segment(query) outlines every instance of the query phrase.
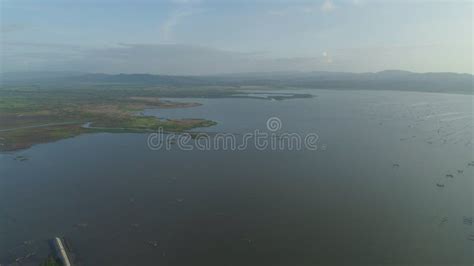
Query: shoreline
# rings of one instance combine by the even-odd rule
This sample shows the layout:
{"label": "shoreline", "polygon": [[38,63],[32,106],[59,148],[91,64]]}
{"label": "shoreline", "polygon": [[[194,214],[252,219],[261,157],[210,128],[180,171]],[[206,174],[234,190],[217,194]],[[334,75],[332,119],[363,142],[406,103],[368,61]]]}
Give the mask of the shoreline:
{"label": "shoreline", "polygon": [[[201,106],[203,104],[197,103],[162,101],[155,97],[150,98],[144,97],[138,97],[129,102],[119,104],[103,103],[92,105],[83,105],[75,106],[76,113],[68,117],[59,112],[53,114],[47,113],[49,122],[40,124],[30,124],[34,122],[35,115],[25,116],[30,119],[26,125],[22,125],[23,114],[14,113],[9,116],[5,114],[6,120],[10,119],[10,124],[18,125],[15,127],[0,129],[0,152],[13,152],[30,148],[35,144],[48,143],[64,139],[75,137],[83,134],[98,133],[146,133],[155,131],[159,128],[169,132],[185,132],[192,129],[202,127],[209,127],[218,123],[204,119],[162,119],[155,116],[147,116],[142,114],[145,109],[155,109],[186,108]],[[37,110],[37,117],[44,118],[45,110]],[[57,120],[69,118],[71,121],[63,122],[53,122],[57,116]]]}

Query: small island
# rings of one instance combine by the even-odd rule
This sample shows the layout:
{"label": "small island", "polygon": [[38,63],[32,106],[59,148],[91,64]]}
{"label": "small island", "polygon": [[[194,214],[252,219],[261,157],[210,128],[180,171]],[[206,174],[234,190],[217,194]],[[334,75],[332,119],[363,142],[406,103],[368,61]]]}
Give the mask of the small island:
{"label": "small island", "polygon": [[24,92],[16,90],[0,101],[0,151],[11,151],[28,148],[35,144],[45,143],[89,133],[105,132],[116,133],[143,133],[156,131],[160,128],[168,132],[183,132],[194,128],[214,126],[216,122],[203,119],[160,119],[156,117],[140,114],[144,109],[159,108],[189,108],[201,105],[196,103],[167,101],[153,96],[123,96],[119,93],[112,93],[113,97],[101,98],[98,94],[77,93],[70,98],[63,95],[55,95],[50,92]]}
{"label": "small island", "polygon": [[250,87],[246,86],[175,86],[167,85],[157,86],[146,83],[140,83],[80,82],[69,80],[60,82],[49,83],[45,81],[39,81],[5,85],[0,86],[0,152],[13,151],[28,148],[35,144],[46,143],[62,139],[74,137],[82,134],[103,132],[114,133],[140,133],[155,132],[160,128],[166,132],[184,132],[192,129],[213,126],[216,122],[200,118],[180,119],[169,119],[152,116],[144,115],[144,109],[192,108],[201,105],[190,100],[169,100],[169,98],[243,98],[258,99],[264,101],[276,101],[314,97],[309,94],[275,92],[273,87],[259,86]]}

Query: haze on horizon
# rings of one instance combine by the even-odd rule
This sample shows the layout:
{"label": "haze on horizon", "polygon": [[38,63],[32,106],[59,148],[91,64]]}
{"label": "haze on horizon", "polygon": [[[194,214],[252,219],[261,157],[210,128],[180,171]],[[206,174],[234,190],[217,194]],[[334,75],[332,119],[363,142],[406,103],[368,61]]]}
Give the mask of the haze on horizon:
{"label": "haze on horizon", "polygon": [[1,18],[1,57],[0,72],[37,71],[73,71],[115,73],[141,73],[183,75],[216,74],[221,73],[277,71],[323,71],[374,72],[390,69],[399,69],[417,72],[444,72],[473,73],[473,15],[474,1],[406,1],[340,0],[292,1],[285,0],[265,1],[226,1],[186,0],[154,1],[142,0],[134,1],[88,0],[84,1],[58,0],[0,0]]}

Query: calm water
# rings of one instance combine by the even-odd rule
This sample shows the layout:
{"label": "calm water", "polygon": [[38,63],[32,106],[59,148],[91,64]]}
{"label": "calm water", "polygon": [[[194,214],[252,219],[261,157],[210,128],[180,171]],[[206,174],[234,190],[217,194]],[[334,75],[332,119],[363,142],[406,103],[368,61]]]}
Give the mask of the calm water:
{"label": "calm water", "polygon": [[[473,189],[473,166],[468,165],[473,159],[473,96],[406,92],[342,91],[310,90],[316,98],[275,101],[252,99],[179,99],[204,103],[200,107],[184,109],[149,110],[145,113],[170,118],[206,118],[218,121],[218,125],[205,131],[244,133],[259,129],[263,130],[268,117],[277,116],[283,121],[282,131],[305,134],[315,132],[327,149],[315,151],[258,151],[251,148],[239,152],[220,151],[152,151],[146,148],[146,134],[93,134],[36,146],[30,149],[0,156],[0,263],[9,264],[19,257],[35,251],[31,263],[48,253],[47,239],[59,235],[68,239],[78,260],[84,265],[305,265],[337,263],[408,263],[473,264],[474,241],[469,239],[474,227],[466,221],[474,216]],[[22,162],[13,160],[16,155],[26,155],[30,160]]]}

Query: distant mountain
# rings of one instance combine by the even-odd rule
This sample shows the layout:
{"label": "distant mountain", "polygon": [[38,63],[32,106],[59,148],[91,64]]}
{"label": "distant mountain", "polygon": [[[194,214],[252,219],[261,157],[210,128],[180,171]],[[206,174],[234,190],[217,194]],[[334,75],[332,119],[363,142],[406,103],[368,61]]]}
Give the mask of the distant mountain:
{"label": "distant mountain", "polygon": [[374,73],[325,72],[311,72],[257,73],[231,74],[218,76],[221,80],[242,85],[269,85],[285,87],[298,87],[324,89],[353,89],[384,90],[421,91],[432,92],[463,93],[473,94],[474,85],[474,76],[470,74],[444,73],[416,73],[407,71],[393,70],[388,70]]}
{"label": "distant mountain", "polygon": [[87,82],[118,83],[127,83],[142,84],[165,85],[189,85],[198,84],[202,83],[205,79],[200,78],[191,76],[177,76],[163,75],[141,74],[119,74],[115,75],[105,74],[84,74],[86,75],[76,76],[70,80],[72,80],[79,82]]}
{"label": "distant mountain", "polygon": [[472,79],[474,76],[469,74],[462,74],[445,72],[429,73],[419,73],[397,70],[385,70],[378,72],[357,73],[345,72],[328,72],[324,71],[302,72],[270,72],[225,74],[215,76],[215,77],[240,79],[247,80],[278,80],[301,79],[306,79],[315,81],[330,80],[401,80],[399,79],[409,80],[438,79],[436,80],[449,79]]}
{"label": "distant mountain", "polygon": [[7,82],[28,81],[36,81],[43,80],[54,79],[78,76],[85,75],[85,72],[59,71],[39,71],[35,72],[12,72],[0,73],[0,82]]}
{"label": "distant mountain", "polygon": [[34,85],[39,86],[44,85],[58,87],[84,87],[96,85],[105,86],[109,85],[146,86],[167,86],[171,87],[208,86],[265,86],[279,88],[295,87],[300,88],[370,90],[392,90],[461,93],[473,94],[474,76],[469,74],[443,73],[418,73],[396,70],[386,70],[380,72],[370,73],[328,72],[319,71],[311,72],[270,72],[248,73],[237,73],[202,76],[182,76],[139,74],[110,74],[70,72],[41,72],[7,73],[1,75],[3,86],[18,85]]}

